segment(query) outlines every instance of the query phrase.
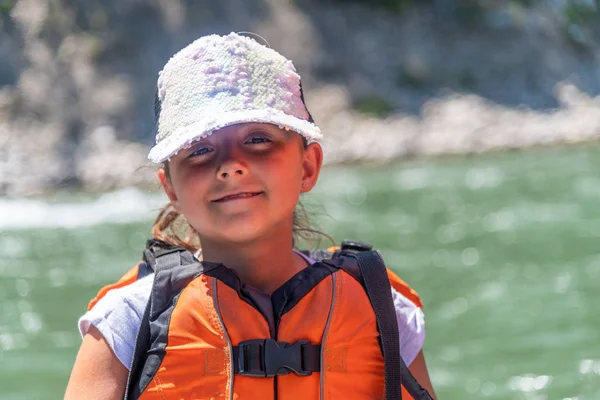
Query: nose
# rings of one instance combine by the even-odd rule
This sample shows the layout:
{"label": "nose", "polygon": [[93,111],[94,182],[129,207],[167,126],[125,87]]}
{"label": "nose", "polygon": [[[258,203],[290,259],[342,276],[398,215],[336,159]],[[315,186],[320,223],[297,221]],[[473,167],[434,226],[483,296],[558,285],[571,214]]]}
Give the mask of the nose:
{"label": "nose", "polygon": [[241,154],[234,150],[228,149],[229,151],[224,152],[221,162],[217,171],[217,178],[220,180],[225,180],[239,178],[243,177],[248,174],[248,170],[247,166],[243,160]]}
{"label": "nose", "polygon": [[239,127],[235,125],[222,129],[215,138],[218,139],[218,149],[216,161],[217,165],[216,178],[222,181],[244,178],[249,172],[248,158],[242,146],[238,142],[240,141],[239,132]]}
{"label": "nose", "polygon": [[225,170],[222,167],[219,173],[219,177],[222,179],[226,179],[233,175],[236,176],[241,176],[245,175],[245,173],[243,168],[233,168]]}

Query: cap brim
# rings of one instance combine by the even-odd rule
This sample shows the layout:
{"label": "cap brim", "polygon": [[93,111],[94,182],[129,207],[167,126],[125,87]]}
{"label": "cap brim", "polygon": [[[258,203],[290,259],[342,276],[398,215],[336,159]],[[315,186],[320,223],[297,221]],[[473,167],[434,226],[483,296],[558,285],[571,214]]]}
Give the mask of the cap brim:
{"label": "cap brim", "polygon": [[181,150],[190,146],[193,142],[210,135],[220,129],[229,126],[242,123],[267,123],[277,125],[282,128],[287,127],[292,130],[305,137],[308,142],[312,142],[319,141],[322,137],[320,129],[313,123],[284,113],[278,110],[272,109],[262,109],[260,110],[248,110],[232,111],[212,116],[201,117],[195,122],[187,126],[180,128],[174,132],[168,134],[168,136],[153,147],[149,152],[148,159],[154,163],[162,163],[176,154]]}

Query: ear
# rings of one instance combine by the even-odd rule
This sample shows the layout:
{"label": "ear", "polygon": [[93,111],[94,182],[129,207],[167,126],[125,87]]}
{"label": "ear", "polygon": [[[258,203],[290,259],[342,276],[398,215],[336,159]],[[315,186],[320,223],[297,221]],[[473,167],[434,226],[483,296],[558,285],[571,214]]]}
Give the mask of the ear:
{"label": "ear", "polygon": [[166,173],[164,168],[159,168],[157,175],[163,189],[170,201],[172,207],[178,212],[180,212],[179,208],[178,199],[171,182],[169,178]]}
{"label": "ear", "polygon": [[302,184],[301,192],[309,192],[316,185],[322,164],[323,160],[323,152],[319,143],[311,143],[304,152]]}

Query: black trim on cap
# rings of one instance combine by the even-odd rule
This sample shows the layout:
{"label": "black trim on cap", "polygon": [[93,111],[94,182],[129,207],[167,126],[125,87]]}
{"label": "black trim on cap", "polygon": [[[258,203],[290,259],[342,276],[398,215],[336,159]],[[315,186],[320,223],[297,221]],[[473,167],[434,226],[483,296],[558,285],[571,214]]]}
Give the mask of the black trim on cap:
{"label": "black trim on cap", "polygon": [[155,93],[154,104],[154,109],[155,119],[157,123],[159,119],[161,111],[161,102],[159,98],[158,92],[158,88]]}
{"label": "black trim on cap", "polygon": [[158,92],[158,88],[156,89],[154,100],[154,106],[155,126],[155,134],[157,134],[159,130],[159,124],[160,116],[162,109],[162,105],[159,96]]}
{"label": "black trim on cap", "polygon": [[313,118],[306,104],[304,97],[301,80],[300,80],[299,84],[300,90],[300,97],[305,107],[306,111],[308,115],[308,121],[314,124],[315,123]]}

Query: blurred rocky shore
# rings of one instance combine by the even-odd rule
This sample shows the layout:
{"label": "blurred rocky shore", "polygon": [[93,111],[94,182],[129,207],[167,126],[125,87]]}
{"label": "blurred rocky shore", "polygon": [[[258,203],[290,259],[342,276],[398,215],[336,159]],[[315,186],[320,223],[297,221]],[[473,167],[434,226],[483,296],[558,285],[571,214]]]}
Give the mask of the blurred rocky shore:
{"label": "blurred rocky shore", "polygon": [[213,0],[200,2],[189,0],[97,0],[64,2],[52,0],[0,0],[0,195],[29,195],[70,186],[95,191],[154,182],[154,170],[146,167],[146,154],[153,140],[153,99],[157,74],[170,55],[204,33],[258,32],[271,46],[293,60],[302,76],[308,107],[325,135],[326,162],[381,161],[423,155],[457,154],[596,140],[600,135],[600,22],[596,1],[478,1],[440,0],[407,1]]}

